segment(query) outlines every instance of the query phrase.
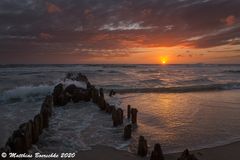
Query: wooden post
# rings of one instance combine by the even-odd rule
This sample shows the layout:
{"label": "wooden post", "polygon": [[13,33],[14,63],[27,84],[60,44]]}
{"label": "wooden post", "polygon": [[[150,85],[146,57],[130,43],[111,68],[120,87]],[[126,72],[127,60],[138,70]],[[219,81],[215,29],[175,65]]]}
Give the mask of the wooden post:
{"label": "wooden post", "polygon": [[112,89],[109,93],[110,98],[111,97],[117,93]]}
{"label": "wooden post", "polygon": [[100,88],[99,90],[100,96],[104,98],[104,95],[103,88]]}
{"label": "wooden post", "polygon": [[132,127],[131,124],[127,124],[129,125],[125,126],[124,131],[124,138],[126,139],[130,139],[131,137],[131,133],[132,129],[131,131]]}
{"label": "wooden post", "polygon": [[137,124],[137,114],[138,110],[136,108],[132,108],[131,110],[131,114],[132,124]]}
{"label": "wooden post", "polygon": [[138,155],[143,157],[146,156],[148,151],[147,142],[143,136],[141,136],[139,137],[138,146]]}
{"label": "wooden post", "polygon": [[29,149],[31,148],[32,144],[32,122],[30,121],[25,123],[24,123],[19,126],[19,129],[23,136],[24,136],[24,140],[26,148]]}
{"label": "wooden post", "polygon": [[123,110],[120,108],[119,107],[116,111],[115,109],[115,107],[112,112],[112,114],[113,126],[115,126],[115,127],[119,125],[123,124]]}
{"label": "wooden post", "polygon": [[112,112],[112,117],[113,125],[115,128],[118,124],[117,123],[117,112],[115,108],[114,108]]}
{"label": "wooden post", "polygon": [[34,117],[33,126],[33,144],[35,144],[38,140],[39,134],[40,136],[41,128],[40,130],[41,125],[41,121],[40,114],[39,114]]}
{"label": "wooden post", "polygon": [[190,154],[188,149],[184,150],[184,151],[178,159],[179,160],[187,160],[185,159],[189,160],[187,159],[194,160],[198,160],[194,154]]}
{"label": "wooden post", "polygon": [[120,108],[117,109],[118,119],[118,125],[124,124],[123,123],[123,110]]}
{"label": "wooden post", "polygon": [[127,118],[130,119],[131,115],[130,117],[131,113],[131,105],[128,105],[127,108]]}
{"label": "wooden post", "polygon": [[158,142],[156,145],[155,143],[154,149],[151,154],[150,160],[164,160],[163,152],[162,151],[161,146]]}

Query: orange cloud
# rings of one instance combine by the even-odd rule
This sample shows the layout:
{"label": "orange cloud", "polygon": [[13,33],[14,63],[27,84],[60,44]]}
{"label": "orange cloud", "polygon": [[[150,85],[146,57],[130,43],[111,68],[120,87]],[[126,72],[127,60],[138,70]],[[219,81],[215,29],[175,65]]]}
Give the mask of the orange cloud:
{"label": "orange cloud", "polygon": [[89,9],[85,9],[84,11],[84,15],[88,18],[93,18],[93,15],[91,10]]}
{"label": "orange cloud", "polygon": [[47,8],[48,13],[55,13],[62,12],[62,9],[56,5],[52,3],[48,2],[46,2]]}
{"label": "orange cloud", "polygon": [[152,11],[151,9],[145,9],[142,11],[142,15],[145,17],[151,15]]}
{"label": "orange cloud", "polygon": [[48,40],[53,38],[53,36],[47,33],[42,32],[42,33],[39,34],[39,36],[41,39]]}
{"label": "orange cloud", "polygon": [[109,35],[110,34],[98,34],[96,35],[91,38],[90,37],[90,41],[94,41],[95,42],[99,41],[108,40],[110,38]]}
{"label": "orange cloud", "polygon": [[231,26],[235,24],[236,22],[236,17],[233,15],[231,15],[227,17],[222,21],[228,26]]}

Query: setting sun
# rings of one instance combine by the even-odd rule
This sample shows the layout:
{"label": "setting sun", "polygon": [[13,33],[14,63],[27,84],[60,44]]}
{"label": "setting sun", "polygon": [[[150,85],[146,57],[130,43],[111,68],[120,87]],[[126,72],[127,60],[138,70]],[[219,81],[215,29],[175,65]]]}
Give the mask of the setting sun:
{"label": "setting sun", "polygon": [[166,64],[168,61],[168,57],[164,56],[162,56],[161,55],[160,60],[162,64]]}

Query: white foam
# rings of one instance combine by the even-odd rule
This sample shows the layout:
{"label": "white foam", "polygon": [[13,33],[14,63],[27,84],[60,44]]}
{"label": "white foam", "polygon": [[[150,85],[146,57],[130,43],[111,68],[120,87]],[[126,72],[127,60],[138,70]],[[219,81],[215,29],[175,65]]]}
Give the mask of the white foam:
{"label": "white foam", "polygon": [[15,99],[23,99],[31,96],[35,96],[46,95],[52,92],[53,86],[49,85],[41,85],[35,86],[29,85],[31,86],[22,86],[12,89],[8,90],[4,92],[1,98],[2,101],[6,100]]}
{"label": "white foam", "polygon": [[86,88],[86,83],[84,82],[79,81],[67,80],[63,81],[59,80],[54,84],[43,84],[35,86],[33,85],[26,86],[28,85],[22,86],[20,86],[13,89],[8,90],[3,92],[0,99],[2,102],[16,99],[19,100],[27,99],[30,97],[34,97],[45,96],[52,93],[53,90],[55,86],[55,84],[62,83],[65,87],[71,84],[73,84],[77,86],[77,87]]}

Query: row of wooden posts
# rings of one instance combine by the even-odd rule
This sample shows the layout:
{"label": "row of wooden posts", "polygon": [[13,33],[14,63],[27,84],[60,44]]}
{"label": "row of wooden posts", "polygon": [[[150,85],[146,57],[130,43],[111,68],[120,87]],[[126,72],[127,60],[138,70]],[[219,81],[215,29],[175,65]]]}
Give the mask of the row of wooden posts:
{"label": "row of wooden posts", "polygon": [[[104,91],[103,88],[98,89],[93,85],[89,82],[86,76],[80,76],[81,78],[80,79],[85,81],[87,85],[87,89],[90,97],[86,99],[88,100],[92,99],[92,102],[96,104],[99,108],[101,110],[112,115],[112,118],[113,126],[116,127],[120,125],[123,125],[123,122],[124,112],[122,108],[117,108],[113,105],[109,104],[105,99]],[[131,123],[126,125],[124,128],[123,134],[123,138],[127,140],[131,138],[132,136],[132,131],[134,127],[131,126],[137,126],[137,115],[138,111],[136,108],[132,108],[129,104],[127,107],[127,119],[132,121],[131,122]],[[140,136],[139,139],[138,146],[138,150],[137,154],[141,156],[146,156],[148,152],[148,148],[146,139],[142,136]],[[164,160],[163,156],[162,151],[160,144],[156,144],[151,154],[151,160]],[[110,97],[114,95],[116,93],[115,91],[111,90],[109,94]],[[74,80],[78,80],[80,78],[69,78]],[[83,97],[87,97],[89,96],[81,96]]]}
{"label": "row of wooden posts", "polygon": [[[52,95],[48,95],[43,102],[41,108],[40,112],[34,116],[33,120],[29,120],[29,121],[20,125],[18,129],[14,131],[12,135],[9,138],[5,146],[0,149],[0,152],[11,153],[9,152],[20,153],[28,153],[28,151],[32,146],[32,144],[36,144],[44,128],[49,128],[49,119],[52,115],[53,110],[53,106],[63,106],[70,102],[76,103],[80,101],[88,101],[92,100],[100,109],[112,115],[113,126],[116,127],[123,124],[123,120],[124,114],[122,108],[117,108],[113,105],[111,105],[105,100],[104,96],[104,92],[102,88],[98,89],[93,85],[89,82],[86,76],[80,73],[76,76],[71,73],[67,74],[66,78],[78,81],[84,81],[87,85],[87,89],[79,88],[72,84],[64,88],[63,84],[56,85],[53,91]],[[133,125],[136,126],[137,124],[137,116],[138,110],[128,105],[127,108],[127,117],[130,121],[131,118],[131,123],[126,125],[124,128],[123,135],[124,139],[130,139],[132,136]],[[147,140],[141,135],[138,142],[138,149],[137,154],[143,157],[147,155],[148,151]],[[160,144],[155,144],[154,149],[151,153],[151,157],[150,160],[164,160],[162,150]],[[115,92],[111,89],[109,96],[115,95]]]}
{"label": "row of wooden posts", "polygon": [[[100,109],[108,113],[112,114],[113,127],[116,127],[123,124],[123,110],[107,103],[104,97],[104,93],[102,87],[98,90],[95,86],[91,85],[86,76],[79,74],[77,78],[73,78],[73,75],[70,75],[68,78],[75,80],[80,80],[86,82],[87,86],[87,90],[80,89],[73,85],[69,85],[64,89],[63,85],[61,84],[56,85],[53,91],[53,94],[46,96],[43,102],[39,114],[35,115],[33,119],[20,125],[18,129],[14,131],[12,135],[8,139],[6,145],[0,149],[1,152],[10,153],[10,152],[19,154],[24,153],[28,153],[28,151],[32,146],[32,145],[37,143],[40,135],[42,134],[44,128],[49,128],[49,119],[52,115],[53,110],[53,106],[63,106],[70,102],[78,102],[82,100],[88,101],[92,100]],[[131,118],[131,124],[127,124],[124,128],[124,132],[123,135],[124,139],[130,139],[132,135],[132,125],[137,125],[137,114],[138,110],[136,108],[132,108],[129,104],[127,107],[127,117],[130,121]],[[138,155],[142,156],[146,156],[147,152],[147,143],[143,136],[140,136],[139,140],[138,151]],[[109,92],[114,94],[114,91]]]}
{"label": "row of wooden posts", "polygon": [[[90,98],[86,98],[88,99],[86,100],[91,99],[93,103],[95,103],[99,108],[107,113],[112,114],[112,118],[113,126],[116,127],[123,124],[123,120],[124,114],[123,110],[121,108],[117,108],[113,105],[111,105],[105,100],[104,96],[104,92],[102,88],[101,87],[98,91],[94,85],[91,85],[86,76],[83,76],[81,79],[85,80],[89,94]],[[131,118],[131,123],[126,125],[124,128],[124,131],[123,136],[126,140],[131,138],[133,127],[131,126],[136,126],[137,124],[137,115],[138,111],[136,108],[132,108],[129,104],[127,107],[127,117],[130,121]],[[147,141],[144,137],[145,136],[140,136],[138,142],[138,147],[137,154],[142,157],[147,156],[148,152],[148,148]],[[154,149],[151,153],[150,160],[164,160],[164,157],[161,146],[158,142],[157,144],[154,145]],[[193,154],[190,154],[188,150],[186,149],[178,160],[197,160]],[[112,90],[111,90],[109,94],[111,98],[116,92]],[[82,96],[85,97],[87,96]]]}
{"label": "row of wooden posts", "polygon": [[[28,153],[28,150],[33,146],[31,145],[36,144],[44,128],[48,128],[49,123],[49,119],[52,115],[53,100],[52,96],[46,96],[46,97],[42,104],[40,112],[36,115],[34,116],[33,120],[29,120],[29,121],[22,124],[13,133],[8,139],[4,147],[1,148],[0,152],[3,153],[3,152],[8,153],[16,153],[20,154],[24,153]],[[8,157],[4,158],[8,160]]]}
{"label": "row of wooden posts", "polygon": [[[98,95],[98,91],[94,86],[92,89],[92,95],[93,101],[100,109],[105,111],[108,113],[112,113],[112,116],[113,126],[116,127],[123,124],[123,111],[121,108],[117,108],[117,109],[113,106],[110,105],[105,101],[104,96],[103,89],[101,88],[99,89],[99,93]],[[125,140],[130,139],[132,136],[132,129],[133,129],[132,125],[136,126],[137,124],[137,115],[138,111],[136,108],[132,108],[131,105],[128,105],[127,108],[127,117],[130,121],[131,118],[131,124],[127,124],[124,128],[124,131],[123,136]],[[148,149],[147,140],[142,136],[139,137],[138,145],[138,149],[137,153],[138,155],[143,157],[147,155],[148,153]],[[164,160],[164,157],[162,151],[161,146],[158,142],[156,145],[155,143],[154,149],[151,153],[151,155],[150,160]],[[110,91],[110,93],[112,92],[114,91]]]}

